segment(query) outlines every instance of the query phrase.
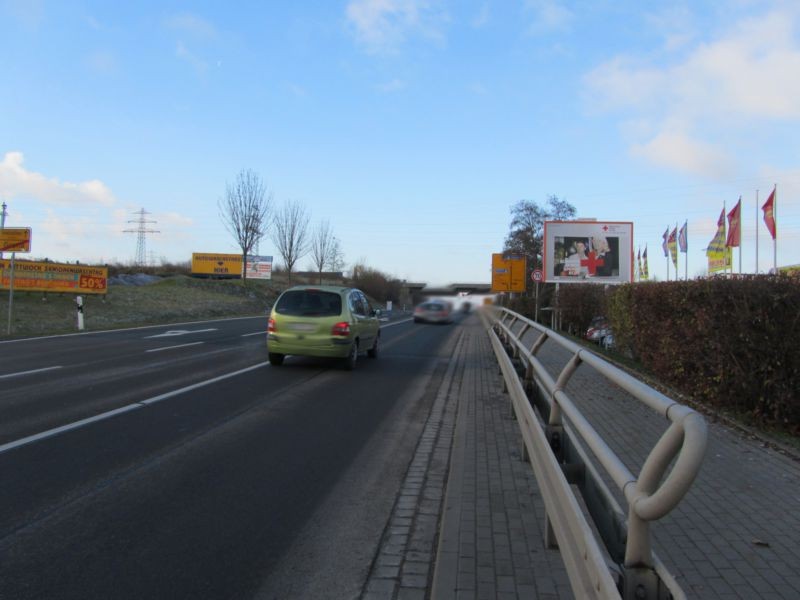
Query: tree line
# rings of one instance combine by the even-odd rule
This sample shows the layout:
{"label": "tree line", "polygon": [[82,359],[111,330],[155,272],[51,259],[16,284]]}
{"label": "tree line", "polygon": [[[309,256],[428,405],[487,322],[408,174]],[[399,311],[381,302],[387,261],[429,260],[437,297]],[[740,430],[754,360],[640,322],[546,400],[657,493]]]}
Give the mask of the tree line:
{"label": "tree line", "polygon": [[[283,261],[284,267],[291,282],[291,275],[300,259],[309,254],[321,281],[324,270],[338,271],[344,268],[344,256],[340,241],[334,234],[329,221],[321,221],[314,229],[310,227],[310,213],[302,202],[288,199],[279,208],[275,205],[274,196],[260,176],[251,169],[242,169],[232,183],[227,183],[224,197],[219,202],[219,212],[225,227],[235,239],[242,253],[243,264],[264,237],[270,237]],[[246,284],[246,275],[245,269],[242,276]]]}

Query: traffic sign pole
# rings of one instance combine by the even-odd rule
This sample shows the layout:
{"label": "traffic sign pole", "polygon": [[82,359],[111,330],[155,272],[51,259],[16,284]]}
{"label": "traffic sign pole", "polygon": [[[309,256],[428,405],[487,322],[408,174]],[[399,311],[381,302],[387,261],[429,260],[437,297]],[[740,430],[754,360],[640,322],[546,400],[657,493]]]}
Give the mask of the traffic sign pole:
{"label": "traffic sign pole", "polygon": [[14,282],[15,264],[15,252],[12,252],[11,256],[10,267],[9,300],[8,321],[7,334],[11,336],[12,326],[12,319],[13,297]]}

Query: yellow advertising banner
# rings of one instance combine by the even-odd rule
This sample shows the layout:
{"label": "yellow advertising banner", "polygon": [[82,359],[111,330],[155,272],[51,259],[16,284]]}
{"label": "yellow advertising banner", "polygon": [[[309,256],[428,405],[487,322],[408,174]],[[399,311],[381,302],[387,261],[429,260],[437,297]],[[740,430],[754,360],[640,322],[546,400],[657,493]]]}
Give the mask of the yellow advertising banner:
{"label": "yellow advertising banner", "polygon": [[493,293],[500,292],[525,292],[526,288],[526,261],[525,257],[513,256],[505,256],[499,252],[492,255],[492,281],[491,290]]}
{"label": "yellow advertising banner", "polygon": [[195,275],[205,275],[223,277],[241,277],[243,264],[242,263],[242,255],[236,254],[192,253],[192,267],[191,272]]}
{"label": "yellow advertising banner", "polygon": [[[62,292],[81,294],[107,294],[108,271],[107,267],[99,267],[84,265],[14,260],[14,290],[21,291]],[[0,288],[8,290],[10,286],[11,276],[11,260],[0,260]]]}

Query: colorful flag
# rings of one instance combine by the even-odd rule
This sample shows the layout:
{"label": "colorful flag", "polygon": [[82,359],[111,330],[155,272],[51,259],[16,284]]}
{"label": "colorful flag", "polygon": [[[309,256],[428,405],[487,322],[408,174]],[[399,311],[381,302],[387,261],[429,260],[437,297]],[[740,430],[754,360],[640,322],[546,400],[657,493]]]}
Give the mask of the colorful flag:
{"label": "colorful flag", "polygon": [[649,278],[649,273],[647,257],[647,245],[642,256],[643,261],[642,266],[642,271],[640,277],[640,279],[647,281]]}
{"label": "colorful flag", "polygon": [[668,248],[669,226],[666,231],[664,233],[662,237],[663,238],[662,247],[663,252],[665,257],[669,256],[668,249]]}
{"label": "colorful flag", "polygon": [[678,242],[679,248],[681,253],[687,253],[688,248],[687,233],[688,219],[680,230],[678,236]]}
{"label": "colorful flag", "polygon": [[732,261],[732,250],[725,245],[726,238],[725,213],[724,207],[717,222],[718,229],[706,250],[708,262],[708,271],[711,273],[727,270],[731,265]]}
{"label": "colorful flag", "polygon": [[774,212],[776,196],[776,187],[775,187],[762,207],[764,212],[763,219],[774,241],[776,238],[776,222],[774,216]]}
{"label": "colorful flag", "polygon": [[675,228],[669,235],[668,242],[668,246],[673,263],[677,270],[678,262],[677,234],[677,224]]}
{"label": "colorful flag", "polygon": [[741,210],[741,196],[737,203],[728,215],[729,229],[726,241],[726,246],[731,248],[740,246],[741,230],[741,220],[740,216]]}
{"label": "colorful flag", "polygon": [[637,252],[637,271],[639,274],[640,279],[641,277],[642,270],[641,255],[641,248],[639,248]]}

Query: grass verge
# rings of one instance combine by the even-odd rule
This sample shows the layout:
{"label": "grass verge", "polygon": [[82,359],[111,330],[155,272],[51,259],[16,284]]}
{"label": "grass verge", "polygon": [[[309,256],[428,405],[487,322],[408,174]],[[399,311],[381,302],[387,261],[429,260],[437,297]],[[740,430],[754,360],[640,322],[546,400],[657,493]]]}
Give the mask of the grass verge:
{"label": "grass verge", "polygon": [[[110,285],[106,295],[84,295],[84,325],[86,331],[94,331],[184,321],[241,316],[265,315],[282,289],[272,281],[248,281],[244,287],[240,280],[221,280],[199,279],[179,275],[161,279],[149,285]],[[77,332],[77,309],[74,294],[66,294],[31,292],[15,292],[11,304],[10,335],[9,330],[9,295],[7,290],[0,290],[0,340]]]}

